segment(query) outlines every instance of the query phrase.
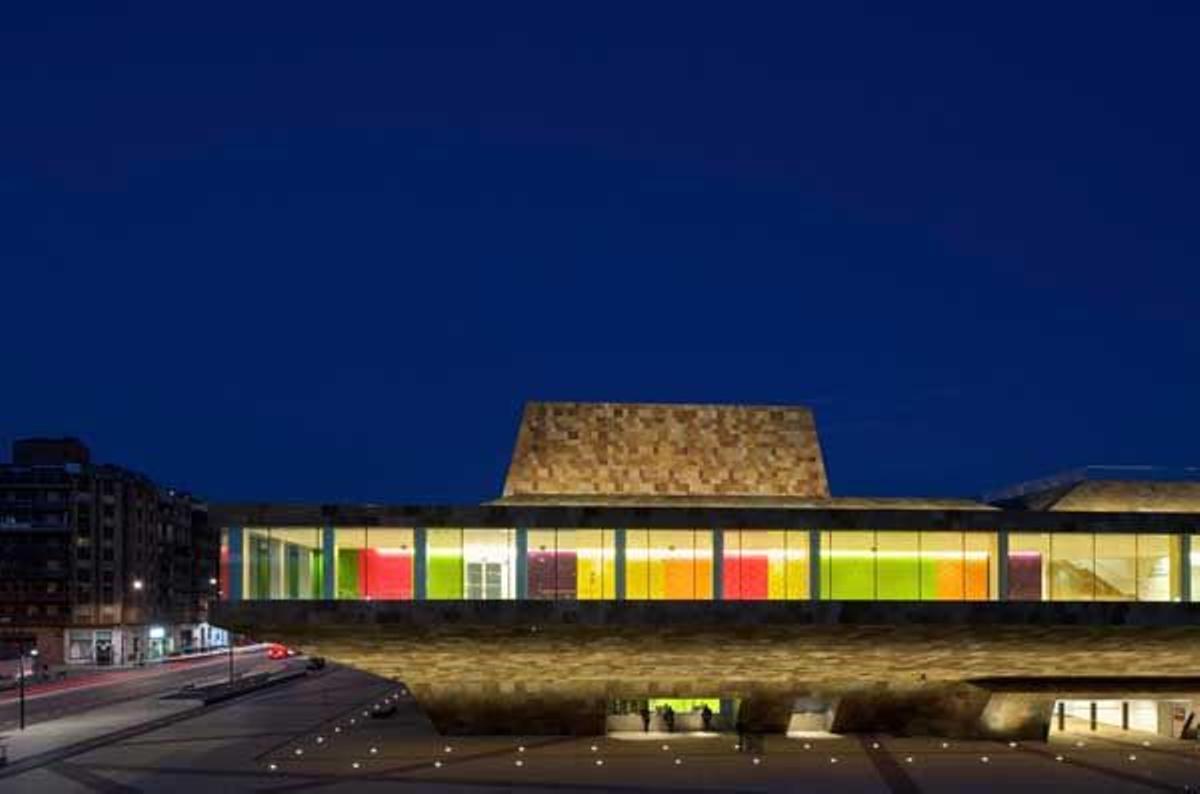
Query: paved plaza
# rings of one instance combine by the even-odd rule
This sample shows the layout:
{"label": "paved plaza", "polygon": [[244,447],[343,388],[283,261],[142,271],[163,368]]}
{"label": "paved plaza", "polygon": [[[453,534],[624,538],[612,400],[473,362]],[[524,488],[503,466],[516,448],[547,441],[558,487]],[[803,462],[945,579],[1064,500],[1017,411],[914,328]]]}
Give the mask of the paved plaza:
{"label": "paved plaza", "polygon": [[[754,753],[738,752],[733,735],[629,741],[614,738],[542,737],[438,737],[401,685],[344,667],[219,705],[156,714],[153,722],[89,740],[46,748],[0,772],[0,788],[5,794],[191,792],[525,791],[667,790],[853,792],[1126,791],[1186,791],[1200,784],[1200,750],[1195,743],[1110,731],[1063,734],[1046,743],[972,742],[878,736],[807,738],[766,737]],[[379,719],[368,716],[374,704],[399,705],[394,716]]]}

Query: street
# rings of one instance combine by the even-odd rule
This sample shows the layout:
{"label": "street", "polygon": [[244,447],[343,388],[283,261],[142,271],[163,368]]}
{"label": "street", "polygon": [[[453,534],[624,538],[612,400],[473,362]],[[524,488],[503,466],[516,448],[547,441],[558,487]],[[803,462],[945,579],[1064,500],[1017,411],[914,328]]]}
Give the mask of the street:
{"label": "street", "polygon": [[[208,682],[228,676],[228,655],[220,654],[187,660],[160,663],[144,667],[89,670],[64,679],[42,683],[29,683],[25,694],[26,724],[30,725],[97,708],[155,694],[166,694],[190,683]],[[235,654],[235,674],[251,673],[274,667],[278,664],[267,659],[265,644],[236,649]],[[16,729],[18,725],[19,693],[15,688],[0,693],[0,733]]]}

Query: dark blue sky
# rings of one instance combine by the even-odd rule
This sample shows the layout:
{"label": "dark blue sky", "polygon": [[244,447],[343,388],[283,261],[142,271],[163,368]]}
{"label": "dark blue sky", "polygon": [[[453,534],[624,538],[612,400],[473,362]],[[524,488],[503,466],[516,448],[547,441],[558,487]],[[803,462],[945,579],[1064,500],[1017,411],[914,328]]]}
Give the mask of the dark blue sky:
{"label": "dark blue sky", "polygon": [[1198,223],[1200,24],[1190,4],[923,4],[916,16],[882,4],[574,4],[97,4],[90,10],[46,16],[41,3],[7,9],[0,39],[0,256],[6,341],[0,377],[0,441],[26,434],[81,434],[98,455],[217,498],[471,502],[497,495],[525,399],[799,403],[815,408],[836,494],[967,494],[1085,463],[1200,463],[1200,227]]}

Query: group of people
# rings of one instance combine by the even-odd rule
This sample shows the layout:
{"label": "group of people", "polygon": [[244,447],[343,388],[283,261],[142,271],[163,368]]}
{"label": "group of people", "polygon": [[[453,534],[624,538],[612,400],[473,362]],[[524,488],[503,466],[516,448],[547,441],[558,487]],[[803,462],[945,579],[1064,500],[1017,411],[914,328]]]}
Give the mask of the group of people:
{"label": "group of people", "polygon": [[[657,709],[662,718],[668,733],[674,732],[675,724],[675,711],[669,703]],[[704,731],[709,732],[712,728],[713,712],[708,705],[704,703],[701,714]],[[644,732],[649,732],[652,714],[648,704],[642,706],[640,713],[643,723]]]}

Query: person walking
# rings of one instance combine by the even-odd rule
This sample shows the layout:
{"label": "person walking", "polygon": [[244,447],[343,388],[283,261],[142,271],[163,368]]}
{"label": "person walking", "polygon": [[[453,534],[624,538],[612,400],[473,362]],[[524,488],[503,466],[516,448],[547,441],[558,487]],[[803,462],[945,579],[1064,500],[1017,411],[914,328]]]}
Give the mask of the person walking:
{"label": "person walking", "polygon": [[708,704],[704,704],[701,714],[703,726],[703,730],[706,732],[711,732],[712,726],[713,713]]}
{"label": "person walking", "polygon": [[664,708],[663,713],[663,717],[666,724],[667,730],[668,733],[672,733],[674,728],[675,716],[674,711],[670,704],[667,704]]}
{"label": "person walking", "polygon": [[648,705],[643,705],[639,712],[642,719],[644,732],[648,734],[651,718],[651,713]]}

